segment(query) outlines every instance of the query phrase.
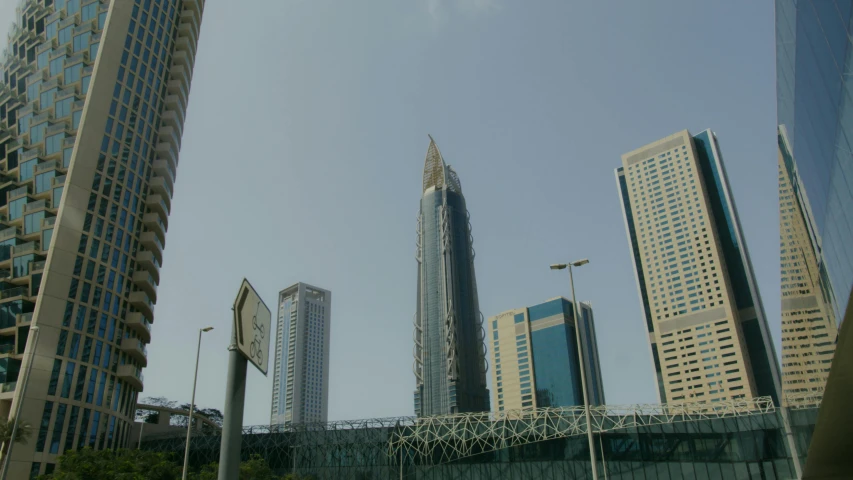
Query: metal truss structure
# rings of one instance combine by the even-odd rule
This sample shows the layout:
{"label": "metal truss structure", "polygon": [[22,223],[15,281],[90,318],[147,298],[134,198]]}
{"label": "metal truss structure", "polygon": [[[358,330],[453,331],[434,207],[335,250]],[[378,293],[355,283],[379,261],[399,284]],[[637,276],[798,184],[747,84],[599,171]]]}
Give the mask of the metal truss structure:
{"label": "metal truss structure", "polygon": [[[395,431],[388,445],[388,456],[398,459],[409,458],[420,464],[427,459],[433,464],[442,464],[484,453],[527,444],[587,434],[583,407],[558,407],[496,412],[455,414],[414,419],[413,423]],[[708,403],[642,404],[622,406],[607,405],[591,407],[591,428],[596,434],[647,426],[774,413],[776,409],[770,397],[760,397],[755,399]]]}
{"label": "metal truss structure", "polygon": [[[261,455],[277,473],[294,472],[320,479],[352,480],[414,478],[432,479],[479,478],[499,479],[528,477],[557,478],[586,478],[589,466],[585,440],[586,426],[582,407],[533,409],[495,413],[462,414],[431,417],[396,417],[309,424],[252,426],[243,428],[243,458]],[[593,407],[591,425],[600,442],[607,471],[614,475],[621,471],[631,479],[636,469],[654,471],[659,463],[695,463],[696,469],[723,469],[723,478],[746,462],[758,462],[760,469],[772,469],[783,478],[788,474],[789,457],[785,448],[781,417],[769,397],[742,401]],[[196,468],[217,460],[221,438],[219,431],[193,436],[189,463]],[[183,450],[184,435],[163,434],[144,438],[142,448],[181,456]],[[807,446],[816,411],[804,409],[798,411],[802,441]]]}

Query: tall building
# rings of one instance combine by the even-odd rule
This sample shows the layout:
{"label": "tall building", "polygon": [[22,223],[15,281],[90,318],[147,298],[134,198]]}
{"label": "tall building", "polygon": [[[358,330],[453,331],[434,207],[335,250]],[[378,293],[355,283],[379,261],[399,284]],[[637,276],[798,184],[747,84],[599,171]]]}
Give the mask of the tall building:
{"label": "tall building", "polygon": [[623,155],[622,166],[615,171],[655,368],[661,402],[708,401],[769,396],[779,402],[780,381],[779,368],[716,136],[709,129],[695,136],[685,130]]}
{"label": "tall building", "polygon": [[[816,349],[787,341],[782,346],[797,346],[782,352],[826,352],[826,348],[815,345],[832,336],[833,318],[838,330],[837,341],[804,474],[816,478],[846,477],[853,468],[850,441],[853,417],[848,401],[853,395],[853,330],[844,326],[853,316],[853,167],[853,82],[849,74],[853,64],[853,40],[850,35],[853,18],[853,0],[775,0],[776,26],[777,108],[780,142],[797,201],[809,207],[803,213],[816,259],[810,259],[807,247],[800,263],[813,276],[807,283],[817,286],[812,289],[817,304],[822,296],[832,308],[806,315],[812,318],[823,317],[814,323],[826,325],[827,337],[818,339],[810,330],[808,334]],[[824,381],[823,363],[797,366],[791,372],[793,380],[805,379],[809,388]],[[818,353],[809,358],[821,363],[829,357],[824,353]],[[802,296],[803,309],[815,310]],[[792,254],[789,249],[782,256],[783,264]],[[789,298],[783,297],[783,313]],[[783,266],[784,276],[791,270]]]}
{"label": "tall building", "polygon": [[508,311],[489,318],[490,339],[493,343],[491,351],[492,369],[492,386],[495,392],[498,411],[545,407],[563,407],[584,405],[579,357],[577,349],[577,334],[581,336],[584,372],[591,406],[605,403],[592,309],[588,303],[579,302],[580,329],[576,324],[571,300],[559,297],[537,305]]}
{"label": "tall building", "polygon": [[2,60],[0,86],[0,238],[0,372],[0,415],[11,416],[20,408],[20,418],[35,426],[31,441],[14,445],[8,478],[23,478],[53,470],[58,454],[87,446],[99,450],[126,446],[138,395],[143,389],[143,377],[164,244],[204,0],[31,0],[21,2]]}
{"label": "tall building", "polygon": [[779,180],[781,280],[782,370],[783,402],[793,401],[805,395],[822,394],[830,369],[837,336],[837,327],[831,302],[830,289],[826,287],[826,277],[821,275],[820,249],[813,228],[813,215],[792,157],[785,127],[779,127]]}
{"label": "tall building", "polygon": [[479,309],[474,267],[474,251],[468,212],[458,176],[450,166],[446,165],[436,144],[431,137],[425,161],[422,195],[418,220],[417,256],[418,268],[417,309],[414,320],[414,371],[417,383],[414,397],[415,411],[418,416],[484,411],[489,411],[489,394],[486,384],[486,370],[483,319]]}
{"label": "tall building", "polygon": [[331,292],[301,282],[287,288],[279,293],[277,334],[276,338],[271,420],[271,424],[280,425],[321,422],[326,422],[328,418],[329,354],[331,307]]}

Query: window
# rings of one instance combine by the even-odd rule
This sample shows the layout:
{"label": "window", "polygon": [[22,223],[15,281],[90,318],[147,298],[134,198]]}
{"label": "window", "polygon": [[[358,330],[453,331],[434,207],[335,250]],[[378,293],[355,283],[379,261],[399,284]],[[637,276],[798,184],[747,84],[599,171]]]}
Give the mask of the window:
{"label": "window", "polygon": [[62,143],[65,136],[64,132],[63,132],[47,137],[45,150],[47,155],[49,155],[60,152],[62,148]]}
{"label": "window", "polygon": [[30,121],[32,118],[32,113],[21,116],[18,120],[18,133],[21,135],[29,132],[30,125]]}
{"label": "window", "polygon": [[47,39],[51,39],[55,37],[56,37],[59,20],[57,20],[47,25],[45,30],[46,36]]}
{"label": "window", "polygon": [[68,451],[72,448],[75,434],[75,430],[79,411],[79,407],[73,405],[71,412],[69,423],[69,427],[67,433],[64,447],[64,451]]}
{"label": "window", "polygon": [[52,198],[52,205],[57,206],[58,206],[61,200],[62,195],[64,188],[64,186],[60,186],[53,189]]}
{"label": "window", "polygon": [[71,41],[71,37],[72,31],[73,26],[67,26],[59,31],[58,37],[59,45],[63,45]]}
{"label": "window", "polygon": [[61,394],[61,398],[69,398],[71,391],[72,381],[74,373],[75,367],[75,363],[69,361],[66,365],[66,369]]}
{"label": "window", "polygon": [[45,91],[40,94],[40,109],[46,109],[52,107],[54,102],[55,97],[58,90],[57,88],[52,88]]}
{"label": "window", "polygon": [[64,117],[71,114],[71,108],[73,104],[74,99],[73,97],[70,97],[57,101],[55,105],[55,118],[60,119],[58,118]]}
{"label": "window", "polygon": [[45,215],[44,210],[34,213],[25,215],[25,234],[38,233],[41,229],[41,222]]}
{"label": "window", "polygon": [[16,278],[24,276],[29,273],[29,265],[34,259],[34,254],[30,254],[26,255],[23,255],[13,258],[13,277]]}
{"label": "window", "polygon": [[81,34],[74,37],[73,42],[73,52],[81,51],[89,47],[89,40],[92,32],[86,32]]}
{"label": "window", "polygon": [[52,77],[58,74],[63,71],[65,56],[66,55],[62,55],[49,61],[49,75]]}
{"label": "window", "polygon": [[62,359],[55,359],[50,379],[48,390],[48,395],[55,395],[61,369]]}
{"label": "window", "polygon": [[67,85],[79,81],[81,77],[83,66],[82,62],[68,67],[64,69],[64,83]]}
{"label": "window", "polygon": [[91,78],[91,76],[86,76],[82,77],[82,92],[83,94],[87,94],[89,85]]}
{"label": "window", "polygon": [[38,97],[40,85],[42,84],[41,80],[38,80],[31,84],[27,88],[27,101],[30,102],[34,101]]}
{"label": "window", "polygon": [[[97,439],[97,433],[100,421],[101,412],[95,411],[92,417],[92,421],[89,438],[88,446],[94,447]],[[80,446],[78,444],[78,449]]]}
{"label": "window", "polygon": [[37,68],[40,70],[44,68],[48,65],[49,61],[48,56],[49,58],[50,50],[40,53],[37,57]]}
{"label": "window", "polygon": [[81,17],[83,22],[93,19],[97,14],[98,2],[94,2],[89,4],[82,7],[82,12]]}
{"label": "window", "polygon": [[47,432],[49,428],[49,424],[53,409],[53,402],[47,401],[45,404],[36,444],[36,452],[43,452],[47,436]]}
{"label": "window", "polygon": [[44,134],[47,127],[47,123],[42,123],[32,127],[30,131],[30,144],[40,143],[44,138]]}
{"label": "window", "polygon": [[9,202],[9,216],[10,220],[14,220],[20,218],[22,215],[23,210],[23,206],[27,203],[28,199],[27,197],[23,197]]}

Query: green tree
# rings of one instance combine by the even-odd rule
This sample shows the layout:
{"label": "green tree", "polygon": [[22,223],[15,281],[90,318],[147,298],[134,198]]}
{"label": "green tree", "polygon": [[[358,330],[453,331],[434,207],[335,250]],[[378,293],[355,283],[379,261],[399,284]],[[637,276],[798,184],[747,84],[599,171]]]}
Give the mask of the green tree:
{"label": "green tree", "polygon": [[[239,480],[307,480],[307,477],[295,477],[287,476],[283,477],[276,476],[264,458],[259,455],[255,454],[248,460],[241,463],[240,469]],[[218,462],[213,462],[203,467],[198,473],[190,474],[189,477],[192,480],[216,480],[218,477]]]}
{"label": "green tree", "polygon": [[59,457],[58,469],[53,473],[39,478],[43,480],[108,480],[119,478],[126,480],[174,480],[181,477],[181,467],[171,456],[161,453],[138,450],[106,450],[94,451],[88,447],[81,450],[70,451]]}
{"label": "green tree", "polygon": [[[124,480],[176,480],[180,478],[182,466],[179,458],[166,454],[141,450],[101,450],[96,452],[89,448],[76,451],[70,451],[59,457],[57,470],[52,474],[38,477],[42,480],[110,480],[118,478]],[[276,476],[262,456],[255,455],[241,464],[239,480],[282,480],[282,477]],[[203,467],[197,472],[191,472],[188,477],[193,480],[216,480],[218,476],[218,464],[214,462]],[[295,476],[286,476],[283,480],[311,480],[311,477]]]}
{"label": "green tree", "polygon": [[[12,431],[14,427],[15,417],[7,419],[0,418],[0,441],[3,445],[2,450],[2,456],[5,457],[11,447],[12,439]],[[18,428],[15,434],[15,443],[26,445],[33,432],[33,428],[31,424],[24,420],[18,422]]]}

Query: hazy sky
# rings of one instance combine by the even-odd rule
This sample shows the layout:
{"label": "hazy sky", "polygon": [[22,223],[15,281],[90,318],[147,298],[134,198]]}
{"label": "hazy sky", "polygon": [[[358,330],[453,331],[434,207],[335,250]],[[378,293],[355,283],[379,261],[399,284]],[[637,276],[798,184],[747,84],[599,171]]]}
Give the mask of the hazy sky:
{"label": "hazy sky", "polygon": [[[480,304],[485,317],[569,293],[567,273],[549,271],[548,264],[586,257],[592,262],[576,272],[577,295],[594,305],[607,401],[613,404],[657,401],[655,381],[613,173],[621,154],[688,127],[694,133],[711,127],[718,135],[777,346],[779,337],[779,255],[775,123],[775,64],[772,2],[665,0],[359,0],[207,0],[183,141],[143,396],[165,396],[184,403],[190,399],[197,330],[208,324],[217,328],[204,336],[197,399],[199,406],[223,407],[232,303],[241,279],[247,276],[274,310],[278,291],[301,280],[333,291],[329,419],[349,419],[413,414],[412,325],[416,292],[415,236],[423,164],[430,132],[460,177],[471,216]],[[269,423],[273,367],[268,377],[250,370],[244,424]],[[5,35],[16,1],[0,0],[0,33]]]}

